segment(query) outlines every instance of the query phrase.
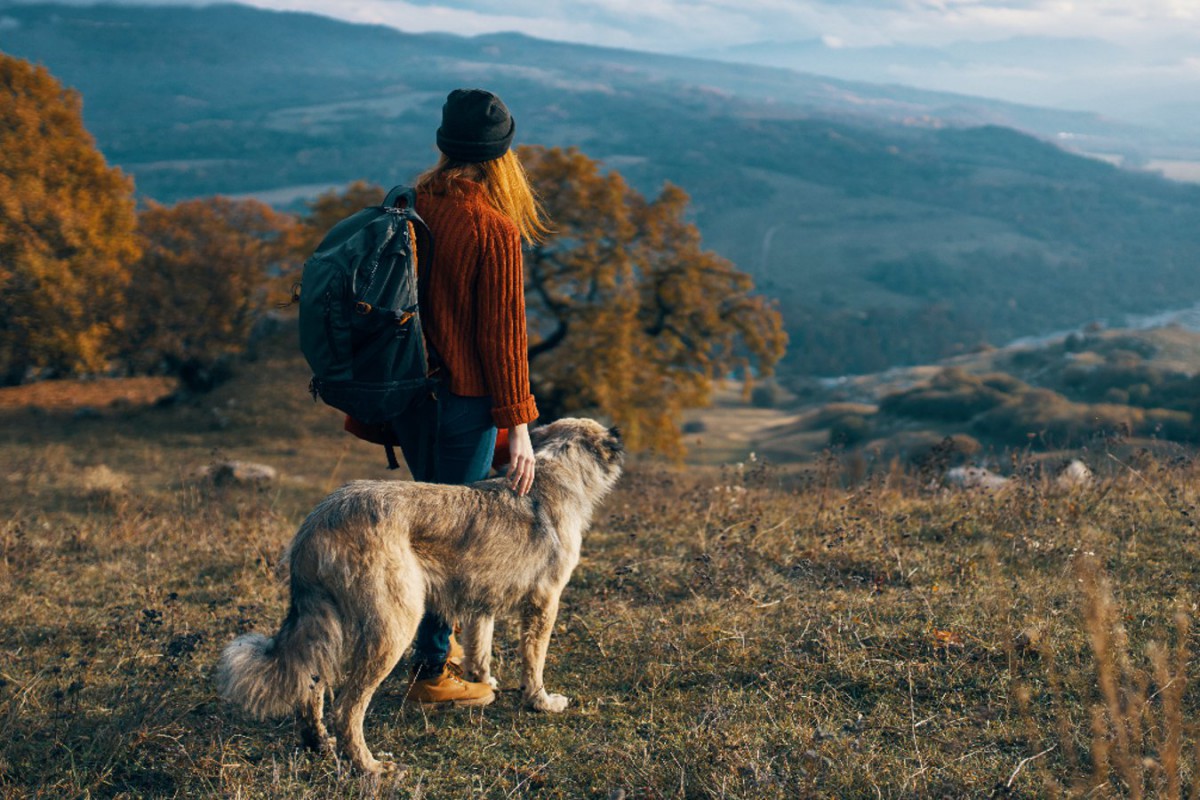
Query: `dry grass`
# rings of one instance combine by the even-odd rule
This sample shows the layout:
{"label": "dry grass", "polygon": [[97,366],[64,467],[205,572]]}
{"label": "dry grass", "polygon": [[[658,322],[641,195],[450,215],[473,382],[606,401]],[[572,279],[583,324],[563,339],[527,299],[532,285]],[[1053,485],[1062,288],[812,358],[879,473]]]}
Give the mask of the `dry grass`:
{"label": "dry grass", "polygon": [[[636,466],[598,520],[564,603],[546,674],[575,701],[564,716],[538,716],[520,710],[511,692],[483,711],[427,716],[401,706],[399,680],[385,685],[367,718],[367,741],[411,767],[406,781],[374,788],[339,772],[336,764],[299,753],[292,721],[253,724],[220,705],[210,675],[221,646],[245,629],[272,630],[284,613],[286,596],[273,565],[303,514],[332,484],[380,472],[381,456],[372,447],[348,447],[331,416],[305,403],[302,370],[294,362],[269,360],[202,406],[126,412],[97,420],[15,410],[2,419],[0,485],[0,743],[0,795],[16,797],[358,797],[549,797],[710,798],[1050,796],[1196,796],[1199,695],[1189,676],[1199,563],[1194,525],[1198,468],[1188,460],[1121,459],[1094,487],[1063,495],[1033,477],[998,495],[931,492],[918,477],[882,470],[851,486],[834,458],[805,473],[787,473],[762,466],[675,472]],[[284,476],[269,487],[217,487],[193,479],[194,470],[219,455],[265,461]],[[504,624],[498,635],[499,677],[515,675],[512,628]]]}

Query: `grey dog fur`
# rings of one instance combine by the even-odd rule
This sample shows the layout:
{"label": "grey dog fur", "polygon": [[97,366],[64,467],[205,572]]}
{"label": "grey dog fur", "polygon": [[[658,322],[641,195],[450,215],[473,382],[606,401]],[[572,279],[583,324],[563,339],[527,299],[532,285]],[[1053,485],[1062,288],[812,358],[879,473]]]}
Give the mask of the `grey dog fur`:
{"label": "grey dog fur", "polygon": [[[428,606],[445,618],[463,623],[464,669],[470,679],[496,684],[489,665],[494,614],[516,607],[521,620],[522,688],[526,705],[540,711],[562,711],[568,699],[547,693],[542,682],[544,661],[561,594],[579,560],[582,537],[597,506],[618,480],[625,455],[617,432],[589,419],[563,419],[534,431],[536,478],[529,495],[518,498],[502,477],[464,486],[394,481],[356,481],[343,486],[321,501],[302,523],[289,548],[291,600],[287,616],[273,638],[254,633],[240,636],[224,649],[216,672],[220,695],[259,719],[298,711],[304,744],[325,751],[338,747],[358,770],[375,774],[396,769],[393,764],[376,761],[364,742],[363,719],[372,695],[407,649]],[[332,738],[323,722],[324,696],[335,688]]]}

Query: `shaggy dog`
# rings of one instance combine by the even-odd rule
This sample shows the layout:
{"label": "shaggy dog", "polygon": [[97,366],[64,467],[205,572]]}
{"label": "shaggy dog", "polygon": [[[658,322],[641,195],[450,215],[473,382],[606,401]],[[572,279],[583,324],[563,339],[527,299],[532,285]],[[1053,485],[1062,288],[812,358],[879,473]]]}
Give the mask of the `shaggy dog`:
{"label": "shaggy dog", "polygon": [[[377,761],[365,745],[362,721],[374,691],[391,672],[411,642],[428,605],[444,618],[463,621],[464,670],[470,679],[495,683],[490,666],[494,614],[516,606],[521,619],[522,689],[525,703],[534,710],[557,713],[567,707],[567,697],[547,693],[542,682],[544,662],[561,594],[579,560],[582,536],[597,505],[618,481],[624,456],[618,432],[586,419],[562,419],[535,431],[536,479],[528,496],[518,497],[501,478],[461,486],[389,481],[356,481],[336,490],[315,508],[300,527],[289,548],[291,605],[278,633],[270,638],[254,633],[242,635],[224,649],[216,675],[221,696],[260,718],[298,711],[304,744],[326,752],[337,746],[358,770],[375,774],[396,769],[394,764]],[[330,737],[322,719],[326,688],[336,688]]]}

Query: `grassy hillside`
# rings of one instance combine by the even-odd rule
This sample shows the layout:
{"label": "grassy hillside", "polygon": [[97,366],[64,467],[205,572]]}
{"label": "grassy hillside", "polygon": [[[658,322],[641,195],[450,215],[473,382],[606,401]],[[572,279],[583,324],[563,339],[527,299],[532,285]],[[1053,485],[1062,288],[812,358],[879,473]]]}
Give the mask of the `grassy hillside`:
{"label": "grassy hillside", "polygon": [[1077,456],[1094,466],[1108,458],[1109,451],[1156,453],[1165,457],[1187,457],[1200,437],[1200,332],[1177,325],[1147,329],[1087,330],[1001,348],[987,348],[938,362],[827,381],[797,378],[757,387],[749,403],[733,385],[717,393],[713,407],[689,411],[684,426],[693,461],[744,460],[752,453],[779,463],[816,463],[832,448],[859,463],[859,471],[897,459],[912,468],[930,468],[938,479],[949,466],[985,465],[1006,475],[1015,471],[1015,461],[1031,459],[1043,463],[1050,473]]}
{"label": "grassy hillside", "polygon": [[[1195,786],[1200,698],[1184,667],[1196,644],[1188,625],[1200,572],[1194,525],[1198,475],[1191,461],[1159,462],[1146,455],[1103,473],[1095,486],[1064,494],[1032,476],[995,495],[933,491],[922,474],[885,469],[853,480],[834,459],[802,474],[755,466],[676,472],[636,464],[597,520],[564,603],[550,652],[547,679],[574,699],[562,717],[522,712],[508,690],[487,710],[426,716],[403,706],[399,679],[387,683],[367,716],[367,740],[409,767],[409,778],[380,792],[390,797],[732,798],[1131,795],[1138,785],[1170,798]],[[373,793],[332,763],[298,753],[293,722],[253,723],[224,708],[213,694],[212,669],[222,645],[246,629],[272,630],[285,613],[286,589],[274,565],[303,514],[331,487],[348,478],[381,476],[380,454],[337,431],[336,417],[304,397],[304,370],[285,342],[213,397],[172,407],[121,405],[88,413],[0,407],[0,593],[0,794],[7,797],[358,797]],[[257,487],[215,484],[195,477],[196,468],[231,455],[278,467],[279,480]],[[498,631],[499,676],[511,688],[517,652],[510,619]]]}
{"label": "grassy hillside", "polygon": [[386,184],[406,180],[434,157],[432,134],[446,90],[458,84],[484,84],[500,92],[517,112],[519,141],[580,146],[652,193],[667,179],[690,191],[705,243],[755,275],[763,290],[780,298],[793,342],[786,370],[840,375],[944,357],[985,341],[995,342],[1134,312],[1150,312],[1200,301],[1200,274],[1191,264],[1200,241],[1200,187],[1175,184],[1080,157],[1002,125],[1049,133],[1062,130],[1124,135],[1100,119],[891,87],[871,87],[783,71],[497,36],[474,38],[424,35],[232,6],[195,8],[79,7],[0,4],[5,21],[0,41],[4,51],[41,61],[85,95],[85,117],[109,158],[134,174],[142,194],[165,201],[208,193],[255,193],[283,204],[360,177]]}

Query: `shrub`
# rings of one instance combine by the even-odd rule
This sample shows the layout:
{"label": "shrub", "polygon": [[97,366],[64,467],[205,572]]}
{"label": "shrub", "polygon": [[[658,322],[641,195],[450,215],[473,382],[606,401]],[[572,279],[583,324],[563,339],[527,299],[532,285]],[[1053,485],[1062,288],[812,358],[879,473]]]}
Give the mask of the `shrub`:
{"label": "shrub", "polygon": [[764,382],[756,385],[753,389],[751,395],[751,404],[757,408],[775,408],[783,400],[784,394],[782,388],[774,382]]}
{"label": "shrub", "polygon": [[1196,438],[1193,414],[1183,411],[1158,408],[1146,410],[1142,433],[1164,439],[1175,441],[1190,441]]}
{"label": "shrub", "polygon": [[928,471],[932,469],[939,473],[947,467],[961,463],[981,452],[982,446],[978,440],[967,434],[954,434],[941,437],[921,445],[916,445],[908,447],[908,457],[911,462]]}
{"label": "shrub", "polygon": [[1105,392],[1103,398],[1104,402],[1116,404],[1127,405],[1130,403],[1130,396],[1128,390],[1112,387]]}
{"label": "shrub", "polygon": [[977,434],[994,438],[1011,445],[1027,444],[1033,434],[1054,446],[1067,446],[1083,444],[1090,438],[1107,434],[1156,436],[1178,440],[1189,438],[1192,430],[1192,416],[1186,412],[1163,409],[1146,409],[1109,403],[1087,404],[1073,402],[1050,390],[1034,389],[972,420],[972,430]]}
{"label": "shrub", "polygon": [[1026,369],[1039,368],[1047,366],[1057,359],[1056,355],[1048,349],[1039,348],[1016,350],[1010,357],[1010,362],[1014,367]]}
{"label": "shrub", "polygon": [[997,374],[982,376],[971,375],[959,369],[951,368],[942,371],[926,385],[885,396],[880,403],[880,412],[911,418],[955,422],[964,422],[1004,402],[1009,394],[1026,386],[1017,379]]}
{"label": "shrub", "polygon": [[990,373],[979,376],[979,379],[983,386],[1008,394],[1013,394],[1022,391],[1027,388],[1027,384],[1015,377],[1006,373],[999,372],[995,373]]}
{"label": "shrub", "polygon": [[269,277],[289,255],[296,222],[255,201],[233,201],[220,197],[182,202],[171,208],[153,204],[142,213],[139,222],[144,255],[136,265],[128,294],[128,323],[125,358],[135,371],[166,372],[178,375],[192,391],[205,391],[228,376],[228,358],[245,349],[251,329],[265,305],[265,286]]}
{"label": "shrub", "polygon": [[1104,353],[1105,360],[1109,364],[1120,367],[1131,367],[1139,365],[1143,362],[1143,357],[1141,353],[1125,349],[1117,348]]}
{"label": "shrub", "polygon": [[850,414],[840,418],[830,427],[830,444],[836,446],[852,446],[866,440],[870,433],[871,426],[868,418],[855,414]]}
{"label": "shrub", "polygon": [[[1075,363],[1068,366],[1062,371],[1061,384],[1073,399],[1089,402],[1107,400],[1114,389],[1124,392],[1125,400],[1116,400],[1142,406],[1163,405],[1161,397],[1168,387],[1186,379],[1185,376],[1141,362],[1139,355],[1120,350],[1131,357],[1112,360],[1111,356],[1102,364]],[[1119,398],[1121,394],[1113,394],[1112,397]]]}
{"label": "shrub", "polygon": [[848,415],[867,417],[876,412],[876,407],[868,404],[844,402],[835,402],[824,405],[804,421],[803,428],[813,430],[832,426]]}

